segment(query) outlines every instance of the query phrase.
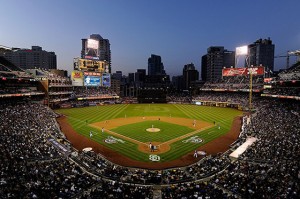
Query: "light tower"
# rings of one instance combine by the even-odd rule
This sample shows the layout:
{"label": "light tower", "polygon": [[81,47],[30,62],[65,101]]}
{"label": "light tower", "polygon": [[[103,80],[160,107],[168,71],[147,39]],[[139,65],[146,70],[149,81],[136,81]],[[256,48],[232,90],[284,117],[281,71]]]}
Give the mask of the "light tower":
{"label": "light tower", "polygon": [[251,68],[248,68],[250,78],[249,79],[249,110],[251,113],[252,107],[252,82],[253,72],[252,67],[254,66],[251,66]]}
{"label": "light tower", "polygon": [[[249,67],[249,61],[248,50],[248,46],[246,45],[244,46],[236,47],[235,60],[235,66],[238,66],[239,59],[242,55],[243,56],[245,57],[246,67]],[[244,68],[244,65],[243,66]]]}
{"label": "light tower", "polygon": [[244,46],[236,47],[236,56],[235,54],[236,65],[237,67],[239,57],[242,56],[246,57],[245,58],[246,67],[248,68],[249,74],[249,105],[249,111],[253,110],[252,109],[252,78],[253,72],[252,67],[253,67],[252,65],[250,69],[249,63],[250,64],[249,58],[248,47],[247,45]]}

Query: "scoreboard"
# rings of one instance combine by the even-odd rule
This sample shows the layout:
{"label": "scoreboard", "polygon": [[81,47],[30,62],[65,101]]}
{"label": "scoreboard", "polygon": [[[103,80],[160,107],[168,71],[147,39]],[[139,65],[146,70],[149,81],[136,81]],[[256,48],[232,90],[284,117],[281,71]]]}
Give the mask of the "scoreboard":
{"label": "scoreboard", "polygon": [[90,71],[103,72],[104,72],[107,64],[105,61],[101,61],[88,59],[82,59],[76,58],[78,59],[74,59],[74,70]]}

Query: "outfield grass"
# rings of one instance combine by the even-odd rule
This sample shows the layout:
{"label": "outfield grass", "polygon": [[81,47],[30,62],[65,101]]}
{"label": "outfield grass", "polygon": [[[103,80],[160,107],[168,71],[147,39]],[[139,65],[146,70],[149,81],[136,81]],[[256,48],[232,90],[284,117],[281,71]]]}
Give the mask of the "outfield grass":
{"label": "outfield grass", "polygon": [[[217,129],[217,126],[205,130],[196,134],[204,140],[204,142],[195,144],[195,143],[184,144],[181,140],[171,144],[171,150],[165,153],[160,154],[161,162],[174,160],[184,155],[228,132],[231,127],[232,122],[235,117],[242,114],[242,112],[235,109],[202,106],[173,104],[122,104],[118,105],[112,105],[92,107],[65,109],[56,110],[61,113],[67,116],[69,122],[75,130],[77,132],[89,138],[89,131],[99,131],[99,129],[94,129],[87,124],[118,118],[131,117],[155,116],[168,117],[187,118],[206,121],[211,123],[215,122],[221,125],[221,129]],[[163,142],[194,130],[183,126],[166,123],[159,121],[144,121],[139,123],[123,126],[113,129],[113,131],[140,141],[143,142],[148,142],[149,140]],[[149,162],[149,155],[141,152],[137,148],[137,144],[126,141],[125,143],[107,144],[102,140],[110,134],[105,133],[100,135],[91,137],[92,139],[118,152],[135,160],[145,161]],[[160,128],[162,132],[150,134],[143,134],[144,132],[145,126],[151,126],[153,123],[155,127],[158,125],[164,125]],[[174,133],[168,134],[163,134],[164,131]]]}

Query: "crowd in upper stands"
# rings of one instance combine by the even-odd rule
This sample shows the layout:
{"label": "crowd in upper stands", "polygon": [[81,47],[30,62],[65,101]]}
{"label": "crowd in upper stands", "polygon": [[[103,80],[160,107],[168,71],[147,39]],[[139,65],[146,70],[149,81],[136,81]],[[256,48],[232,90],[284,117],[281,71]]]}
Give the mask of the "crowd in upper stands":
{"label": "crowd in upper stands", "polygon": [[116,96],[116,93],[111,90],[112,89],[101,87],[74,87],[73,91],[73,95],[76,97],[84,97],[101,96]]}
{"label": "crowd in upper stands", "polygon": [[170,103],[177,103],[184,104],[191,103],[191,96],[187,96],[173,95],[168,95],[166,98],[167,102]]}
{"label": "crowd in upper stands", "polygon": [[30,89],[26,87],[21,87],[17,88],[15,87],[13,88],[0,88],[0,95],[7,94],[15,94],[30,93],[43,93],[43,92],[35,90]]}
{"label": "crowd in upper stands", "polygon": [[[211,90],[215,89],[232,90],[242,90],[240,91],[246,90],[250,88],[250,77],[248,76],[234,76],[230,77],[223,77],[219,79],[214,82],[206,82],[201,88],[201,90]],[[252,79],[252,89],[259,90],[261,90],[263,87],[263,76],[253,76]]]}
{"label": "crowd in upper stands", "polygon": [[[249,96],[247,93],[229,92],[202,92],[195,96],[193,96],[193,100],[210,101],[221,102],[236,103],[241,105],[245,107],[247,107],[249,102]],[[254,94],[253,96],[255,99],[257,95]]]}
{"label": "crowd in upper stands", "polygon": [[272,78],[279,81],[281,80],[285,81],[294,80],[300,80],[300,62],[299,62],[295,64],[288,69],[286,70],[284,70],[279,73],[277,78]]}
{"label": "crowd in upper stands", "polygon": [[299,62],[288,69],[280,72],[277,77],[272,77],[268,83],[266,83],[266,89],[264,89],[263,93],[269,95],[274,95],[289,96],[300,97],[300,62]]}
{"label": "crowd in upper stands", "polygon": [[298,96],[299,98],[300,94],[300,87],[284,87],[282,88],[275,88],[269,89],[264,91],[265,94],[279,95],[288,96]]}

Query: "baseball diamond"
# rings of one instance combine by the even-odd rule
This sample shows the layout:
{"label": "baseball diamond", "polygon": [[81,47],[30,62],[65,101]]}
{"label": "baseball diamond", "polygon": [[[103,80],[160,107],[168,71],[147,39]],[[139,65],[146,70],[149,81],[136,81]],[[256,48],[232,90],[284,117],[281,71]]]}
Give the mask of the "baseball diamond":
{"label": "baseball diamond", "polygon": [[[65,116],[58,118],[62,130],[75,147],[80,150],[86,147],[92,147],[95,152],[100,153],[106,158],[114,163],[126,166],[155,169],[159,169],[166,168],[189,165],[197,161],[193,156],[194,150],[204,151],[208,154],[214,154],[225,151],[231,143],[233,143],[238,136],[241,123],[239,118],[243,113],[235,109],[192,105],[174,104],[119,104],[93,107],[66,109],[60,109],[56,111]],[[89,132],[99,132],[90,137]],[[149,146],[149,144],[154,147],[153,151]],[[154,154],[157,158],[153,161]]]}

